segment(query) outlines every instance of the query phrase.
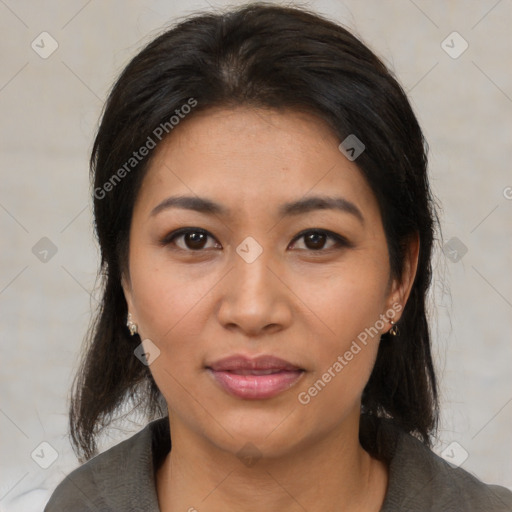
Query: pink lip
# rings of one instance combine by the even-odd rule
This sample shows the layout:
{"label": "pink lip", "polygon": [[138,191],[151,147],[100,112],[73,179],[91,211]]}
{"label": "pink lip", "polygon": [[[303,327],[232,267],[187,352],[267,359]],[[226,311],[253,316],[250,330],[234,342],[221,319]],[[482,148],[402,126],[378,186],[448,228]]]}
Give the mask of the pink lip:
{"label": "pink lip", "polygon": [[270,398],[292,387],[300,378],[305,371],[288,362],[273,356],[261,356],[254,358],[248,358],[244,356],[236,355],[222,359],[207,366],[208,371],[219,385],[230,394],[245,399],[263,399]]}

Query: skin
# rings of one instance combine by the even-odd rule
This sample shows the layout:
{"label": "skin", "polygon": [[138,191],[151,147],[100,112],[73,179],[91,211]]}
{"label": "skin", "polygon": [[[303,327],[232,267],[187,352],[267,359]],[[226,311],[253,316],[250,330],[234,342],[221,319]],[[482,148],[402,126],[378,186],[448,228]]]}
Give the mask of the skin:
{"label": "skin", "polygon": [[[305,406],[298,401],[298,393],[307,391],[350,346],[359,334],[396,306],[405,306],[415,274],[418,254],[418,240],[411,240],[401,281],[391,278],[386,241],[377,201],[355,162],[351,162],[338,150],[339,140],[322,120],[309,114],[238,107],[234,109],[211,109],[183,120],[156,151],[135,203],[130,233],[129,271],[122,281],[128,305],[142,340],[149,339],[161,352],[149,367],[168,404],[173,448],[157,472],[157,492],[162,512],[182,510],[217,511],[380,511],[388,483],[388,467],[371,457],[359,444],[358,435],[361,395],[375,362],[380,337],[376,336]],[[243,400],[224,392],[205,369],[205,364],[233,354],[255,355],[272,354],[306,370],[296,384],[277,396],[263,400]],[[279,205],[313,195],[341,196],[358,207],[365,221],[350,213],[327,209],[286,217],[277,214]],[[150,212],[167,197],[180,194],[207,197],[232,210],[231,216],[213,215],[170,207],[153,216]],[[210,234],[203,242],[186,241],[184,235],[165,245],[160,241],[179,227],[202,228]],[[295,238],[303,229],[324,229],[347,238],[349,245],[339,245],[333,239],[312,243],[305,237]],[[251,264],[244,260],[235,250],[250,235],[264,250]],[[255,446],[259,457],[247,466],[237,454],[248,442]],[[392,328],[387,318],[378,334]]]}

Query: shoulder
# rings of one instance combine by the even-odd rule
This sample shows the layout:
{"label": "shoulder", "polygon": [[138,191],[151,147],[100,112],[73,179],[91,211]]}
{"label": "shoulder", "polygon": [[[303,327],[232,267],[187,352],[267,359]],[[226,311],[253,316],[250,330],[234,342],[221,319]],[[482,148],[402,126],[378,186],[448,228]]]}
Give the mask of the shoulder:
{"label": "shoulder", "polygon": [[404,435],[399,447],[395,464],[395,477],[402,483],[399,495],[402,501],[414,510],[451,511],[465,511],[508,512],[512,511],[512,492],[502,487],[485,484],[467,471],[459,467],[454,467],[426,447],[417,439],[409,435]]}
{"label": "shoulder", "polygon": [[390,458],[390,469],[388,491],[382,512],[405,510],[409,512],[461,512],[512,512],[512,492],[504,487],[486,484],[462,468],[453,466],[437,455],[416,438],[402,431],[398,431],[388,423],[382,427],[388,431],[383,435],[394,437],[393,452]]}
{"label": "shoulder", "polygon": [[67,475],[55,490],[43,512],[89,512],[130,510],[135,502],[141,510],[153,511],[156,501],[153,470],[154,466],[154,444],[158,435],[164,435],[168,418],[162,418],[151,423],[134,435],[93,458]]}

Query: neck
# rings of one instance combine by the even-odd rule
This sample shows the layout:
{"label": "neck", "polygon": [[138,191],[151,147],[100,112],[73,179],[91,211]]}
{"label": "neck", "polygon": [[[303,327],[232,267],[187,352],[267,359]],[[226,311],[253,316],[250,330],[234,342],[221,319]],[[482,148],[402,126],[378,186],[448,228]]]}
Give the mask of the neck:
{"label": "neck", "polygon": [[341,427],[319,439],[307,441],[283,456],[242,459],[234,453],[219,449],[182,426],[179,422],[171,422],[172,449],[157,472],[157,490],[161,512],[168,512],[177,510],[215,512],[246,511],[293,512],[304,511],[313,512],[340,511],[349,512],[360,510],[377,512],[382,507],[387,487],[387,469],[385,465],[370,456],[360,445],[358,439],[359,415],[354,420],[347,420]]}

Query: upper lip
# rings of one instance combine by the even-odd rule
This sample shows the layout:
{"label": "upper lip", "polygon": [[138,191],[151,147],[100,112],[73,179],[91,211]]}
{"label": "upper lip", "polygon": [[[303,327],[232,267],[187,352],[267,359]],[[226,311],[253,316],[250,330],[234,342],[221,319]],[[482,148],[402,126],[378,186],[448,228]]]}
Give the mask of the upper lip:
{"label": "upper lip", "polygon": [[268,355],[262,355],[255,357],[249,357],[241,355],[233,355],[219,360],[207,365],[207,367],[215,371],[251,370],[272,370],[293,371],[302,370],[301,368],[289,362],[274,356]]}

